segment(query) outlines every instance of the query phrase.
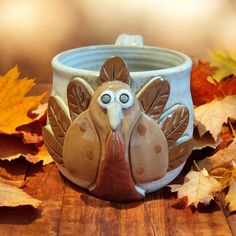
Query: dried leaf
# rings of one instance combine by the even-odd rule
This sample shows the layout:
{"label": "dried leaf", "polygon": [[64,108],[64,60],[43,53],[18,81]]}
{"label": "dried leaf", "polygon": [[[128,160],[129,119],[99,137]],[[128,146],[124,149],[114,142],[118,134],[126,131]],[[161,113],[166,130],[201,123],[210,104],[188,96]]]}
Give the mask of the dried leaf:
{"label": "dried leaf", "polygon": [[212,136],[209,132],[209,131],[205,133],[201,138],[198,131],[195,127],[193,134],[193,150],[198,150],[202,149],[206,147],[210,147],[215,149],[219,144],[218,140],[216,143]]}
{"label": "dried leaf", "polygon": [[235,211],[236,211],[236,177],[234,178],[232,178],[229,184],[229,189],[227,194],[225,198],[226,202],[229,203],[229,208],[230,212]]}
{"label": "dried leaf", "polygon": [[0,117],[0,132],[5,133],[11,134],[16,132],[15,128],[21,125],[30,123],[32,120],[27,114],[33,107],[37,107],[44,95],[38,96],[25,96],[31,89],[34,85],[34,80],[26,78],[19,80],[19,72],[17,67],[14,68],[7,72],[4,76],[0,77],[0,110],[2,111]]}
{"label": "dried leaf", "polygon": [[0,159],[3,160],[7,160],[9,161],[14,160],[22,156],[28,161],[32,163],[36,163],[42,161],[43,161],[43,165],[49,164],[49,163],[53,162],[52,158],[51,158],[46,149],[44,145],[40,147],[38,147],[33,144],[24,144],[21,137],[13,135],[1,134],[0,135]]}
{"label": "dried leaf", "polygon": [[233,74],[236,75],[236,55],[231,52],[223,51],[222,50],[218,52],[211,52],[211,66],[217,67],[218,69],[214,75],[214,79],[217,81],[221,81],[220,80]]}
{"label": "dried leaf", "polygon": [[25,156],[26,160],[34,164],[40,162],[40,161],[44,162],[41,164],[45,165],[49,164],[53,162],[54,162],[52,158],[49,154],[45,146],[46,145],[44,145],[40,147],[38,151],[35,155],[29,155]]}
{"label": "dried leaf", "polygon": [[0,177],[0,184],[2,183],[14,186],[18,188],[21,188],[25,186],[26,182],[27,181],[21,180],[12,180]]}
{"label": "dried leaf", "polygon": [[230,165],[231,165],[232,161],[235,161],[236,163],[236,140],[234,140],[229,146],[224,149],[222,149],[217,152],[212,156],[206,158],[198,162],[199,169],[200,168],[206,168],[207,170],[211,170],[220,167],[226,167]]}
{"label": "dried leaf", "polygon": [[32,144],[24,144],[21,137],[13,135],[1,134],[0,135],[0,159],[2,160],[6,160],[10,161],[19,158],[20,156],[24,156],[26,157],[32,155],[33,155],[38,151],[34,148],[36,147]]}
{"label": "dried leaf", "polygon": [[223,98],[226,96],[235,95],[236,93],[236,76],[230,76],[225,78],[218,82],[214,80],[214,75],[218,72],[217,68],[210,67],[208,62],[204,62],[200,61],[195,65],[192,70],[191,77],[191,92],[193,100],[194,105],[199,106],[210,102],[218,98]]}
{"label": "dried leaf", "polygon": [[0,183],[0,197],[1,195],[0,202],[0,206],[8,206],[12,207],[24,205],[30,205],[36,208],[40,206],[41,202],[41,201],[38,200],[33,198],[26,193],[22,190],[14,186],[5,184],[4,183]]}
{"label": "dried leaf", "polygon": [[215,194],[220,191],[221,191],[222,187],[220,183],[213,177],[208,175],[208,172],[204,169],[203,171],[199,172],[198,172],[191,170],[186,176],[184,180],[184,184],[182,185],[169,185],[170,188],[171,186],[171,191],[174,192],[178,192],[178,198],[182,198],[186,196],[188,197],[188,206],[192,204],[196,207],[197,207],[198,203],[209,204],[212,199],[214,199]]}
{"label": "dried leaf", "polygon": [[228,96],[220,100],[215,100],[210,103],[206,104],[200,106],[195,109],[195,123],[198,129],[200,137],[203,136],[208,130],[211,134],[216,142],[218,136],[221,132],[222,124],[227,121],[229,117],[236,118],[236,111],[235,107],[236,101],[236,96]]}
{"label": "dried leaf", "polygon": [[216,86],[208,81],[208,78],[214,75],[215,70],[214,69],[210,67],[208,62],[204,62],[200,61],[195,65],[194,64],[191,74],[191,92],[193,100],[194,105],[198,106],[206,103],[210,102],[215,99],[217,92],[218,94],[217,88]]}
{"label": "dried leaf", "polygon": [[220,168],[217,168],[211,171],[210,174],[211,176],[215,176],[222,185],[222,187],[223,189],[227,187],[229,184],[230,178],[231,180],[232,171],[228,169],[222,167],[218,167]]}

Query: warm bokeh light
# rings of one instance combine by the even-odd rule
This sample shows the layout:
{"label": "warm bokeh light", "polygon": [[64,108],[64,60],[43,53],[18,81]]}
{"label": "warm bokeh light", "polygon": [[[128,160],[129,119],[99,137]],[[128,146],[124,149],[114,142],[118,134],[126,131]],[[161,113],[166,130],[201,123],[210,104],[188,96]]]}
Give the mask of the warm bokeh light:
{"label": "warm bokeh light", "polygon": [[84,45],[113,43],[117,35],[123,32],[133,34],[140,34],[144,36],[146,44],[171,48],[182,51],[192,56],[202,58],[206,57],[208,50],[217,47],[226,48],[232,50],[236,49],[235,39],[236,37],[236,4],[234,0],[138,0],[121,0],[117,1],[109,0],[72,0],[68,1],[64,0],[0,0],[0,51],[2,58],[0,61],[0,73],[4,72],[18,63],[24,73],[37,77],[42,81],[51,82],[51,75],[50,60],[57,53],[63,50]]}

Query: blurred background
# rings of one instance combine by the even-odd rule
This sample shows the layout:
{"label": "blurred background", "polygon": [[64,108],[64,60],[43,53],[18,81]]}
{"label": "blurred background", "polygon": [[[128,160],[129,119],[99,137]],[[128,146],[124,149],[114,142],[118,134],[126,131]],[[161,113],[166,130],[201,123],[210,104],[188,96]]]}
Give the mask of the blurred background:
{"label": "blurred background", "polygon": [[229,50],[236,50],[236,0],[118,0],[30,0],[0,0],[0,74],[4,74],[9,69],[17,64],[20,68],[22,76],[36,77],[38,82],[51,82],[52,77],[50,63],[52,57],[56,54],[67,49],[89,45],[98,44],[112,44],[120,33],[139,34],[143,35],[146,45],[166,47],[184,52],[191,56],[203,59],[207,57],[208,51],[217,48],[225,48]]}

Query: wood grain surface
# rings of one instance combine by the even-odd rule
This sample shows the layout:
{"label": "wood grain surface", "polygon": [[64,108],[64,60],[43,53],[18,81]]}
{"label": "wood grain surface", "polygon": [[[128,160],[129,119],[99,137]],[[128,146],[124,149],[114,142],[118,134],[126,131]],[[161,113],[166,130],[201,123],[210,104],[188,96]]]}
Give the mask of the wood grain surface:
{"label": "wood grain surface", "polygon": [[[8,162],[1,162],[0,169],[0,173],[5,176],[18,173],[18,179],[24,178],[28,181],[24,190],[34,197],[43,201],[43,205],[39,209],[35,209],[29,206],[23,206],[14,208],[0,207],[0,236],[47,236],[62,235],[60,236],[89,235],[106,235],[110,236],[115,235],[141,236],[146,235],[165,235],[169,236],[182,235],[208,235],[221,236],[236,235],[236,213],[228,216],[224,209],[224,204],[221,202],[213,202],[208,206],[200,206],[196,209],[190,207],[186,208],[176,200],[176,195],[170,192],[168,187],[165,188],[152,194],[148,194],[145,200],[131,203],[113,203],[98,199],[90,195],[85,191],[66,180],[59,172],[55,164],[50,164],[44,167],[40,163],[35,165],[28,164],[23,158],[10,163],[15,167],[16,172],[12,173]],[[191,160],[198,156],[194,152],[189,160],[190,165],[187,165],[182,173],[174,182],[179,184],[191,165]]]}

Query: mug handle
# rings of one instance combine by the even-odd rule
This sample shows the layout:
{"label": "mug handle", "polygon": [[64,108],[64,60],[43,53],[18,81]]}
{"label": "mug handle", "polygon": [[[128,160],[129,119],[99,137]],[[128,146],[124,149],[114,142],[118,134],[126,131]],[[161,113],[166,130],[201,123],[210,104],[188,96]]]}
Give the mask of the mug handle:
{"label": "mug handle", "polygon": [[134,35],[122,34],[118,36],[116,40],[115,45],[120,46],[127,46],[142,47],[144,46],[143,37],[140,35]]}

